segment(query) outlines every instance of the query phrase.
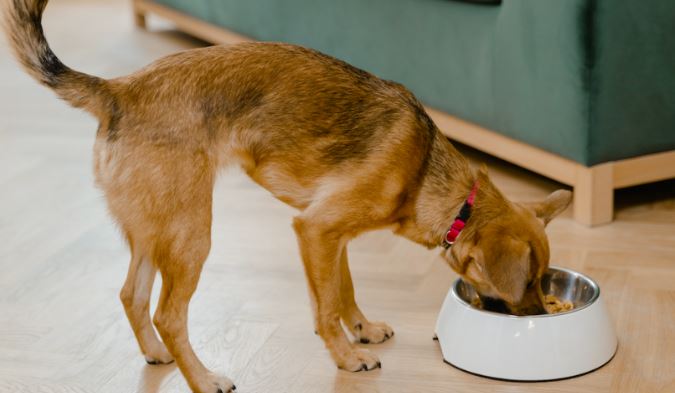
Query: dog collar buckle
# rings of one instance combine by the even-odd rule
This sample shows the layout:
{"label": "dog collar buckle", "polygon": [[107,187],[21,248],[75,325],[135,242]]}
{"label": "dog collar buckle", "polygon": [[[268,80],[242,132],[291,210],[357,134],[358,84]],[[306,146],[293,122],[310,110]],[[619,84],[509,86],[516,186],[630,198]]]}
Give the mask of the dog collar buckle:
{"label": "dog collar buckle", "polygon": [[474,205],[476,195],[478,187],[478,181],[476,181],[473,186],[471,191],[461,208],[453,223],[446,233],[442,244],[445,249],[449,249],[456,241],[461,232],[465,227],[467,222],[471,215],[472,209]]}

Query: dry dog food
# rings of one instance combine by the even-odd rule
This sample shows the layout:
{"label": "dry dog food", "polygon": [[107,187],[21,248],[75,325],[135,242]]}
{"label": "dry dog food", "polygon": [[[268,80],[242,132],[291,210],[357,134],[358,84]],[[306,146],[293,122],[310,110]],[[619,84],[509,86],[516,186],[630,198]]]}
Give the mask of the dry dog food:
{"label": "dry dog food", "polygon": [[[572,310],[574,307],[573,303],[561,300],[554,295],[544,295],[544,306],[547,313],[554,314]],[[474,297],[471,302],[471,306],[478,309],[506,314],[510,314],[510,313],[506,304],[498,300],[488,299],[488,303],[484,303],[479,297]],[[523,312],[523,315],[535,315],[541,313],[541,311],[530,310]]]}
{"label": "dry dog food", "polygon": [[558,313],[572,310],[574,307],[572,303],[568,301],[562,301],[555,296],[550,294],[544,296],[544,305],[549,313]]}
{"label": "dry dog food", "polygon": [[478,297],[474,297],[471,302],[471,306],[478,309],[483,309],[483,305],[481,299]]}

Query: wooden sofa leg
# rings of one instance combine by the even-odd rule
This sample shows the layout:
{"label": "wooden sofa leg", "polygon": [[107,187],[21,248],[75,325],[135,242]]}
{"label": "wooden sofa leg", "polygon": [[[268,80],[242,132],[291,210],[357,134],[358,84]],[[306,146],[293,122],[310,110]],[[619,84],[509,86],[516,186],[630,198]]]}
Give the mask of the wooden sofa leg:
{"label": "wooden sofa leg", "polygon": [[582,167],[578,168],[574,188],[574,217],[576,221],[589,226],[593,226],[605,224],[611,222],[613,218],[613,194],[614,190],[613,183],[613,164],[612,162],[589,167]]}
{"label": "wooden sofa leg", "polygon": [[137,6],[136,1],[133,1],[133,8],[134,22],[136,26],[137,27],[141,29],[145,30],[147,26],[146,23],[146,15],[144,11],[143,11]]}

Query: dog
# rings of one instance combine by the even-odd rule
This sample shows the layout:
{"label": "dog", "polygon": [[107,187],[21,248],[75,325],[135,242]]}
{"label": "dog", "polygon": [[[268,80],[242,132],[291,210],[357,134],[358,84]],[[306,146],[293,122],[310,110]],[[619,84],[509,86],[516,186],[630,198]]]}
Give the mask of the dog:
{"label": "dog", "polygon": [[[99,122],[94,149],[95,181],[104,194],[111,214],[123,232],[131,252],[130,267],[120,297],[141,351],[149,364],[176,362],[194,393],[229,392],[236,388],[228,378],[212,374],[195,355],[187,335],[188,305],[209,252],[212,211],[212,191],[217,171],[228,165],[238,165],[256,182],[299,211],[293,222],[306,274],[316,330],[339,368],[351,371],[371,370],[382,366],[376,355],[350,342],[342,325],[362,343],[381,343],[395,334],[387,324],[368,320],[356,303],[346,250],[349,240],[366,231],[384,228],[429,248],[441,247],[442,258],[483,296],[504,300],[513,312],[542,307],[536,284],[549,264],[549,248],[544,226],[569,205],[571,192],[559,189],[542,202],[528,205],[509,202],[491,182],[485,169],[474,171],[432,121],[418,100],[402,85],[379,78],[332,57],[299,46],[277,43],[250,43],[194,49],[167,56],[130,75],[107,80],[73,70],[62,63],[49,48],[40,23],[48,0],[8,0],[4,12],[7,32],[15,54],[28,73],[67,102],[92,114]],[[149,312],[149,297],[157,271],[162,277],[161,296],[152,321]]]}

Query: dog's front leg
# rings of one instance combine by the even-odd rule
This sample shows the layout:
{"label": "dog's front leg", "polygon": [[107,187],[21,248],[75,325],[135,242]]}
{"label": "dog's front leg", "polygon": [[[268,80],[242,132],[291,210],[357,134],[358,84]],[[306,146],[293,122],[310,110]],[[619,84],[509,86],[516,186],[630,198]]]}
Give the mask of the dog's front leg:
{"label": "dog's front leg", "polygon": [[307,278],[310,295],[316,303],[315,314],[315,325],[318,333],[322,338],[331,355],[339,368],[351,371],[371,370],[380,367],[380,360],[369,351],[357,347],[349,341],[340,323],[341,295],[341,289],[340,256],[343,245],[343,235],[328,228],[323,224],[301,217],[294,219],[294,228],[296,232]]}
{"label": "dog's front leg", "polygon": [[356,339],[358,341],[365,344],[371,343],[375,344],[383,342],[391,338],[394,334],[393,330],[385,322],[372,322],[367,319],[358,306],[355,300],[354,288],[348,262],[347,247],[344,245],[340,254],[341,306],[340,314],[344,323]]}

